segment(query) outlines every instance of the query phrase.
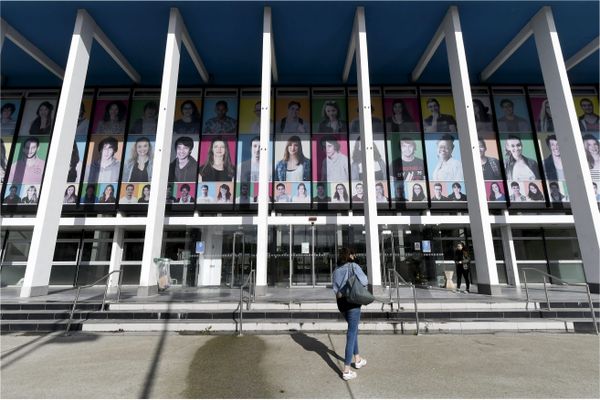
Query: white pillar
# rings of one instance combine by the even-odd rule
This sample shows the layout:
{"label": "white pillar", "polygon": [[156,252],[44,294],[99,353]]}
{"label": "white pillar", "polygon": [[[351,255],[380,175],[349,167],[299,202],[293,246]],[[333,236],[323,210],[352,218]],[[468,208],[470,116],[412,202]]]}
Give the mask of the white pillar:
{"label": "white pillar", "polygon": [[[122,271],[121,265],[123,253],[124,233],[124,227],[116,226],[114,230],[110,261],[109,268],[109,273],[116,271]],[[119,282],[123,273],[118,274],[114,274],[110,276],[109,280],[108,289],[109,293],[116,293],[117,291]]]}
{"label": "white pillar", "polygon": [[468,204],[472,240],[474,248],[478,280],[477,284],[478,292],[488,294],[499,294],[500,290],[495,258],[492,234],[482,169],[480,165],[477,131],[473,108],[469,76],[458,10],[455,6],[451,6],[446,17],[445,32],[445,37],[452,88],[457,120],[458,131]]}
{"label": "white pillar", "polygon": [[600,293],[600,214],[593,190],[591,177],[587,163],[580,129],[569,82],[558,36],[550,7],[544,7],[532,20],[535,41],[546,90],[555,126],[555,131],[560,148],[564,171],[571,202],[572,211],[587,282],[590,286],[590,290],[596,293]]}
{"label": "white pillar", "polygon": [[362,153],[363,177],[363,186],[366,190],[364,206],[368,278],[373,291],[379,291],[381,287],[381,270],[379,246],[379,236],[377,220],[377,205],[375,191],[374,150],[371,110],[371,101],[369,73],[365,16],[363,7],[357,7],[355,18],[355,34],[356,52],[355,56],[357,74],[358,90],[359,114]]}
{"label": "white pillar", "polygon": [[504,264],[506,269],[507,277],[508,284],[513,285],[519,290],[521,289],[521,285],[519,273],[516,259],[516,255],[511,227],[508,225],[504,225],[500,227],[501,231],[501,235],[504,257]]}
{"label": "white pillar", "polygon": [[269,190],[268,171],[269,167],[268,162],[269,156],[268,152],[270,137],[271,93],[272,55],[272,34],[271,11],[270,7],[264,7],[262,54],[261,108],[260,131],[260,159],[258,205],[257,235],[256,274],[256,293],[262,295],[266,293],[267,279],[268,251],[268,211],[269,203],[268,188]]}
{"label": "white pillar", "polygon": [[63,192],[55,188],[63,188],[66,181],[69,165],[69,158],[64,154],[71,154],[77,125],[78,112],[83,97],[83,93],[89,62],[95,24],[85,11],[79,10],[77,16],[56,116],[55,125],[53,130],[52,141],[47,159],[43,185],[45,189],[41,191],[23,285],[20,296],[27,297],[47,294],[51,268],[59,226],[61,212],[63,204]]}
{"label": "white pillar", "polygon": [[161,253],[164,225],[165,205],[166,201],[165,194],[167,188],[168,174],[174,119],[174,112],[177,93],[177,87],[181,49],[182,19],[177,9],[171,8],[166,46],[157,129],[150,197],[147,217],[147,221],[138,291],[138,295],[143,296],[152,295],[158,293],[157,278],[157,271],[154,258],[161,257]]}

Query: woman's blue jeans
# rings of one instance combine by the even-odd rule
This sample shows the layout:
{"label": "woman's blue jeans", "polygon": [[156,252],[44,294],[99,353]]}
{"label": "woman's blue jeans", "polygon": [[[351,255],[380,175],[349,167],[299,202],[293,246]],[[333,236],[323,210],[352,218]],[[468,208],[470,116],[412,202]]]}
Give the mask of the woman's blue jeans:
{"label": "woman's blue jeans", "polygon": [[361,309],[360,307],[350,309],[344,313],[344,317],[348,324],[347,334],[347,338],[345,350],[345,356],[344,365],[351,365],[353,355],[359,354],[358,343],[358,326],[360,321]]}

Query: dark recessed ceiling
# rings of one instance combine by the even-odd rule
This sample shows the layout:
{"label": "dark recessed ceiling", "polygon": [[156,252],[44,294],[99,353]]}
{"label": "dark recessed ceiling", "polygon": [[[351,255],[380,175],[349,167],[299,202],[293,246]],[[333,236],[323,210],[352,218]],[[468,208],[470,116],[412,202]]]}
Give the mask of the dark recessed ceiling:
{"label": "dark recessed ceiling", "polygon": [[[84,7],[142,76],[142,86],[160,86],[170,7],[177,7],[183,16],[191,36],[212,78],[212,85],[260,85],[263,6],[270,5],[272,9],[274,38],[280,85],[340,84],[356,6],[365,6],[369,58],[370,78],[373,84],[410,84],[410,74],[438,27],[450,5],[458,5],[472,84],[479,84],[479,74],[541,7],[548,5],[552,8],[565,60],[599,36],[599,2],[595,1],[435,2],[256,2],[252,1],[234,2],[143,2],[139,1],[119,2],[26,2],[5,0],[0,3],[1,17],[63,68],[66,62],[77,10]],[[58,87],[62,82],[7,39],[2,52],[0,65],[4,87]],[[490,78],[489,83],[543,83],[532,37]],[[87,86],[132,85],[131,80],[96,43],[93,48],[87,80]],[[445,48],[442,44],[419,81],[423,83],[450,83]],[[570,71],[569,78],[573,84],[598,83],[599,59],[597,52]],[[180,70],[180,87],[203,84],[188,55],[183,54]],[[350,82],[356,81],[353,67]]]}

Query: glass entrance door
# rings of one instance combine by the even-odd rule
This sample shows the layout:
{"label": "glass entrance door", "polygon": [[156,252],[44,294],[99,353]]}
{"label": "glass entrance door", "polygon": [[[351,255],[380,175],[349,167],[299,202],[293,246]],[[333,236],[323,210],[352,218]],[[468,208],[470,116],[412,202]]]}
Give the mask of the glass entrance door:
{"label": "glass entrance door", "polygon": [[269,266],[269,276],[272,284],[290,287],[302,287],[325,286],[330,284],[332,271],[335,267],[336,253],[336,238],[338,226],[291,225],[277,226],[271,229],[271,246]]}

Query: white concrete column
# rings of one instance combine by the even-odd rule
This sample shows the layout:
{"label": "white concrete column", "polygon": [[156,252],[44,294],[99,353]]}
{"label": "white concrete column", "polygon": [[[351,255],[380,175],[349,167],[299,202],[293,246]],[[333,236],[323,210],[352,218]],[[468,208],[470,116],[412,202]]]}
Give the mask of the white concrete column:
{"label": "white concrete column", "polygon": [[150,197],[148,209],[146,230],[138,291],[138,296],[148,296],[158,293],[157,278],[158,272],[153,258],[161,257],[161,253],[164,225],[166,199],[164,194],[167,188],[168,174],[170,160],[171,144],[173,133],[174,116],[181,51],[182,21],[178,9],[172,8],[170,14],[168,32],[167,36],[159,110]]}
{"label": "white concrete column", "polygon": [[495,258],[492,234],[482,169],[480,165],[477,130],[474,114],[468,69],[461,28],[457,6],[451,6],[446,17],[445,26],[445,39],[454,101],[455,105],[462,162],[468,201],[468,208],[473,246],[478,278],[477,287],[479,293],[490,294],[499,294],[500,290]]}
{"label": "white concrete column", "polygon": [[267,282],[268,248],[268,216],[269,198],[268,194],[269,184],[268,164],[269,156],[268,152],[270,137],[271,92],[272,56],[272,34],[271,11],[270,7],[264,7],[262,53],[261,109],[260,130],[260,159],[258,205],[257,235],[256,274],[256,293],[263,296],[266,292]]}
{"label": "white concrete column", "polygon": [[532,20],[532,26],[545,86],[557,134],[557,138],[561,151],[561,156],[568,189],[571,200],[571,206],[587,282],[590,286],[590,290],[596,293],[600,293],[600,215],[594,195],[591,177],[587,163],[580,129],[558,36],[550,7],[544,7]]}
{"label": "white concrete column", "polygon": [[[109,273],[122,270],[121,265],[123,255],[124,233],[124,227],[116,226],[114,230],[112,246],[111,251],[111,255],[109,267]],[[120,275],[124,273],[122,272],[119,274],[114,274],[110,276],[109,280],[108,289],[109,293],[116,293],[118,288],[118,284],[120,280]]]}
{"label": "white concrete column", "polygon": [[357,74],[360,132],[361,133],[362,163],[364,171],[363,178],[363,185],[365,189],[365,200],[364,205],[368,278],[373,291],[381,291],[381,269],[379,245],[379,236],[377,220],[377,206],[375,190],[374,150],[371,109],[371,99],[368,60],[366,27],[363,7],[357,7],[355,18],[355,28],[352,32],[356,35],[355,40],[356,45],[355,58]]}
{"label": "white concrete column", "polygon": [[519,290],[521,289],[521,285],[519,272],[517,266],[516,255],[511,227],[508,225],[504,225],[500,227],[501,233],[502,243],[504,256],[504,260],[507,276],[508,284],[513,285]]}
{"label": "white concrete column", "polygon": [[69,157],[64,156],[71,153],[76,131],[78,114],[83,95],[84,88],[88,67],[95,26],[94,22],[85,11],[79,10],[77,16],[60,97],[57,110],[51,145],[47,159],[43,183],[44,190],[41,191],[23,285],[20,296],[27,297],[47,294],[51,268],[59,226],[61,212],[63,204],[63,192],[55,188],[63,188],[66,181],[69,165]]}

